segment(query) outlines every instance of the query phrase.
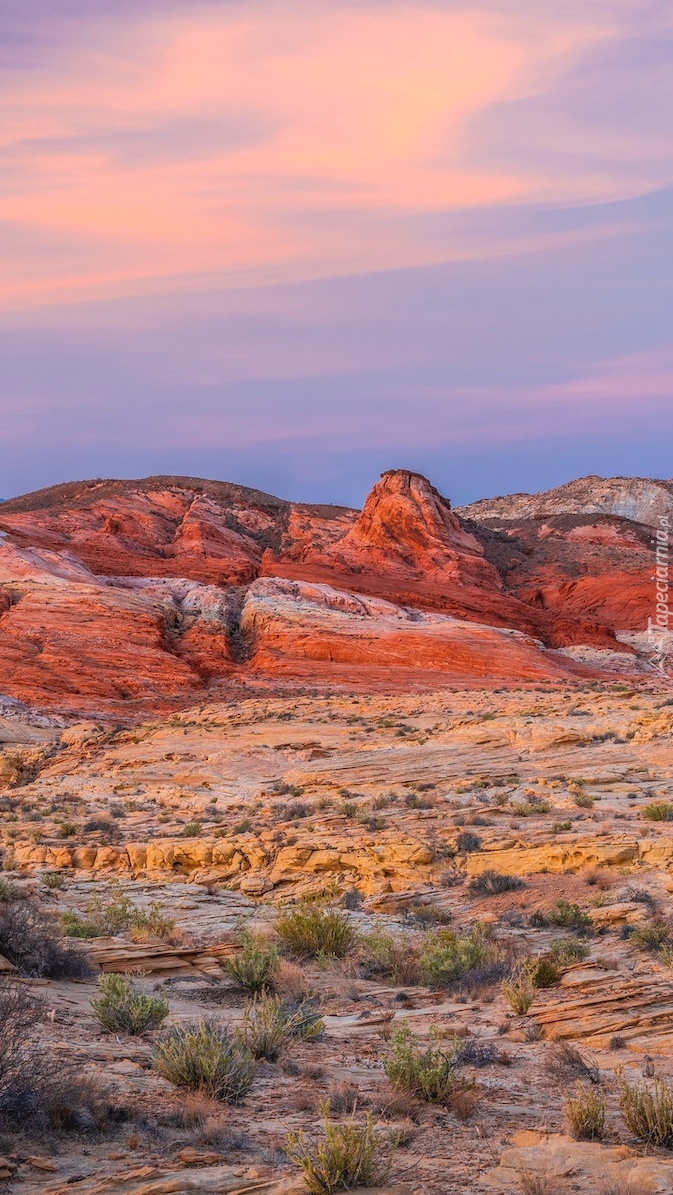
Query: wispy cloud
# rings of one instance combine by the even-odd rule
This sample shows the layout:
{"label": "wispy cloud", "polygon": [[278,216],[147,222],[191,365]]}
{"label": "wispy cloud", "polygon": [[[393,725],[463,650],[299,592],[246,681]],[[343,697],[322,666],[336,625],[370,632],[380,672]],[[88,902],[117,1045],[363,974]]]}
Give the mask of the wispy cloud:
{"label": "wispy cloud", "polygon": [[[665,129],[657,117],[639,161],[633,161],[634,130],[608,121],[603,62],[607,55],[629,58],[626,40],[642,4],[533,6],[526,0],[507,6],[486,1],[471,7],[426,2],[288,3],[232,0],[227,4],[67,4],[58,12],[35,1],[23,32],[42,14],[45,34],[38,57],[15,50],[23,69],[6,70],[0,131],[0,217],[25,238],[62,237],[84,251],[45,256],[41,275],[8,258],[2,274],[0,301],[10,307],[182,286],[203,274],[250,284],[421,264],[504,251],[497,238],[476,236],[463,245],[427,220],[453,212],[498,210],[514,204],[597,202],[659,184],[665,171],[660,148]],[[18,9],[6,17],[17,39],[22,26]],[[652,39],[658,22],[649,16]]]}

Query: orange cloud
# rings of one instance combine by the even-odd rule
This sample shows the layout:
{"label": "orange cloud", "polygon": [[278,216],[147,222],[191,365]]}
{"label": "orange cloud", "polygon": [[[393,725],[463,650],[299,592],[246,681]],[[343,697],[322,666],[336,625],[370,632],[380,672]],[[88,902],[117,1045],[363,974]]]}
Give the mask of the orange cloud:
{"label": "orange cloud", "polygon": [[[0,130],[2,157],[12,185],[0,197],[0,220],[21,234],[21,247],[7,256],[0,286],[0,302],[15,306],[179,287],[205,275],[244,284],[431,263],[461,253],[460,247],[416,230],[403,218],[464,207],[503,204],[546,195],[545,176],[466,164],[470,124],[485,108],[541,88],[544,74],[588,42],[610,33],[583,23],[557,28],[541,20],[526,28],[473,11],[450,12],[414,5],[366,10],[302,3],[273,6],[251,1],[213,10],[196,7],[187,16],[92,26],[87,44],[57,51],[47,65],[8,76]],[[41,247],[31,252],[31,235]]]}

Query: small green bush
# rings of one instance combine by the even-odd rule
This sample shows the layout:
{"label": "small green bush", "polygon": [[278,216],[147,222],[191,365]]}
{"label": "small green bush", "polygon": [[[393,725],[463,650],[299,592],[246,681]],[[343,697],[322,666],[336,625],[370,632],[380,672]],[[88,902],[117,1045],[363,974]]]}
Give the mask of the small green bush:
{"label": "small green bush", "polygon": [[468,885],[468,889],[472,894],[490,896],[519,890],[525,887],[524,881],[516,876],[499,873],[492,869],[488,869],[472,879]]}
{"label": "small green bush", "polygon": [[583,911],[578,904],[563,899],[556,902],[552,910],[547,914],[546,918],[549,924],[562,928],[568,928],[576,930],[590,930],[593,924],[590,916]]}
{"label": "small green bush", "polygon": [[549,954],[542,954],[533,963],[531,967],[531,978],[535,987],[539,989],[544,989],[554,986],[560,980],[560,971],[556,960]]}
{"label": "small green bush", "polygon": [[641,812],[643,817],[649,820],[662,822],[673,820],[673,804],[666,801],[661,801],[657,802],[652,802],[642,808]]}
{"label": "small green bush", "polygon": [[398,985],[412,985],[419,982],[419,943],[408,935],[398,936],[377,926],[371,933],[362,936],[360,940],[359,970],[363,978],[372,978],[389,980]]}
{"label": "small green bush", "polygon": [[65,877],[63,873],[58,871],[45,871],[41,877],[42,883],[49,889],[57,889],[62,890],[65,886]]}
{"label": "small green bush", "polygon": [[595,1087],[588,1087],[579,1082],[576,1086],[576,1093],[574,1097],[566,1097],[564,1104],[564,1113],[570,1134],[577,1140],[602,1141],[605,1136],[606,1099],[602,1092]]}
{"label": "small green bush", "polygon": [[540,816],[549,813],[552,807],[549,802],[542,799],[532,799],[528,801],[514,803],[512,807],[512,811],[515,816],[526,817]]}
{"label": "small green bush", "polygon": [[393,1148],[383,1137],[374,1131],[372,1119],[369,1114],[363,1124],[358,1124],[352,1116],[348,1121],[338,1124],[330,1121],[328,1105],[325,1110],[322,1139],[309,1145],[302,1132],[289,1134],[286,1148],[287,1156],[302,1172],[310,1195],[332,1195],[336,1192],[362,1188],[378,1187],[386,1183],[390,1173]]}
{"label": "small green bush", "polygon": [[111,973],[101,977],[98,984],[99,996],[91,1001],[92,1008],[102,1028],[109,1032],[124,1032],[134,1036],[158,1027],[165,1019],[169,1011],[168,1003],[162,998],[148,995],[134,982],[117,973]]}
{"label": "small green bush", "polygon": [[112,881],[103,892],[94,894],[89,900],[84,918],[74,910],[69,910],[62,915],[62,926],[66,936],[85,939],[103,936],[114,936],[130,930],[133,935],[148,934],[166,941],[174,930],[174,921],[163,916],[159,903],[154,900],[146,910],[138,908],[123,891],[118,881]]}
{"label": "small green bush", "polygon": [[549,953],[559,967],[565,967],[577,962],[581,961],[587,957],[589,953],[589,947],[583,942],[575,938],[561,938],[553,941],[550,946]]}
{"label": "small green bush", "polygon": [[535,997],[536,987],[533,977],[535,965],[531,966],[530,960],[519,964],[514,970],[509,978],[503,982],[502,987],[503,995],[515,1014],[521,1016],[526,1014],[529,1010]]}
{"label": "small green bush", "polygon": [[265,1059],[272,1062],[276,1061],[283,1047],[291,1037],[291,1016],[285,1003],[279,996],[257,995],[248,1004],[245,1009],[242,1031],[242,1039],[252,1054],[257,1059]]}
{"label": "small green bush", "polygon": [[432,1041],[424,1048],[420,1045],[419,1040],[407,1026],[403,1026],[392,1035],[392,1054],[384,1064],[385,1072],[393,1089],[433,1103],[448,1104],[456,1083],[456,1059],[459,1043],[454,1039],[448,1051],[443,1050]]}
{"label": "small green bush", "polygon": [[632,1084],[622,1078],[621,1085],[620,1108],[628,1129],[636,1138],[650,1146],[657,1146],[669,1149],[673,1148],[673,1083],[661,1078],[656,1078],[651,1086]]}
{"label": "small green bush", "polygon": [[357,936],[346,915],[334,909],[325,908],[316,901],[305,900],[281,916],[276,925],[277,932],[286,948],[299,957],[331,957],[342,958],[353,948],[357,941]]}
{"label": "small green bush", "polygon": [[580,808],[591,809],[596,801],[596,797],[594,795],[584,792],[575,792],[573,795],[573,800],[575,805]]}
{"label": "small green bush", "polygon": [[419,963],[422,982],[432,988],[446,987],[463,977],[474,969],[495,961],[499,956],[499,952],[491,937],[487,927],[477,924],[467,933],[461,934],[452,930],[440,929],[426,936],[422,948]]}
{"label": "small green bush", "polygon": [[182,832],[182,837],[193,838],[197,837],[200,835],[202,828],[201,823],[197,821],[193,821],[184,825]]}
{"label": "small green bush", "polygon": [[636,948],[651,951],[657,951],[670,942],[671,934],[671,929],[667,922],[660,918],[655,918],[650,923],[633,929],[628,939]]}
{"label": "small green bush", "polygon": [[273,987],[274,976],[277,969],[279,953],[274,946],[264,946],[251,932],[245,931],[242,936],[242,951],[223,961],[223,967],[239,986],[252,993],[267,991]]}
{"label": "small green bush", "polygon": [[199,1091],[214,1098],[231,1103],[239,1102],[248,1092],[254,1081],[256,1070],[255,1060],[245,1044],[225,1026],[203,1019],[170,1029],[160,1042],[155,1053],[153,1064],[159,1074],[177,1086]]}

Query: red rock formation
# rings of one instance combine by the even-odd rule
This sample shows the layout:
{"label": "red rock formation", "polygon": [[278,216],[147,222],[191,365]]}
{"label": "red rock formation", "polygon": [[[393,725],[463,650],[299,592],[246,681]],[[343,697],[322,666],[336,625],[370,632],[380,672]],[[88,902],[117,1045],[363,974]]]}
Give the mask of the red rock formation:
{"label": "red rock formation", "polygon": [[521,633],[470,622],[444,615],[407,609],[381,599],[364,597],[329,587],[284,579],[259,579],[248,590],[240,626],[251,648],[250,667],[264,674],[275,674],[304,679],[323,678],[353,683],[400,684],[437,684],[442,676],[454,682],[478,678],[493,680],[526,680],[565,679],[590,674],[589,670],[554,652],[546,652],[538,642]]}
{"label": "red rock formation", "polygon": [[[615,631],[643,631],[652,608],[652,529],[618,515],[579,511],[503,517],[472,508],[478,519],[459,518],[428,480],[404,470],[383,474],[361,511],[291,504],[243,487],[186,478],[150,478],[141,482],[75,482],[0,505],[0,692],[39,705],[94,711],[170,701],[186,702],[235,678],[274,676],[370,683],[436,683],[438,677],[559,678],[577,673],[577,665],[543,648],[577,645],[631,651],[615,641]],[[663,482],[635,486],[635,508],[665,500],[668,490]],[[621,480],[593,503],[630,502]],[[570,497],[588,504],[586,480]]]}

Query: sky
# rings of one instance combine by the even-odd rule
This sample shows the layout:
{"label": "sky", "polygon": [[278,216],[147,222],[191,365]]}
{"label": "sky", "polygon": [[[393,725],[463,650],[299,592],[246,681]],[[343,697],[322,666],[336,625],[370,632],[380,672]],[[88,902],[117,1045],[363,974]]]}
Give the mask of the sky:
{"label": "sky", "polygon": [[425,472],[455,504],[501,493],[544,489],[587,473],[670,477],[673,436],[673,118],[673,6],[666,0],[212,0],[3,0],[0,11],[0,498],[76,478],[185,474],[237,481],[290,498],[358,505],[382,469],[402,467]]}

